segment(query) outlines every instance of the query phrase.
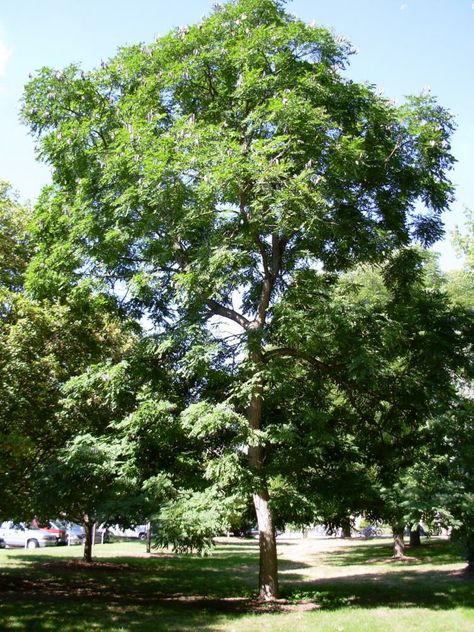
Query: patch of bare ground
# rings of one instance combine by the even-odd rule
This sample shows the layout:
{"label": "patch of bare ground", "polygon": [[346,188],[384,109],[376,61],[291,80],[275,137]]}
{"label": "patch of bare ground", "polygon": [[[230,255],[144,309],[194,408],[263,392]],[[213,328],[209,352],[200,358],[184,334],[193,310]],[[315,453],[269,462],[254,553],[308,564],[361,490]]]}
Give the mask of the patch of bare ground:
{"label": "patch of bare ground", "polygon": [[209,598],[198,596],[178,596],[176,597],[165,597],[157,599],[157,602],[163,603],[178,603],[205,609],[210,611],[244,613],[262,613],[285,612],[303,612],[318,609],[322,606],[312,601],[290,602],[285,599],[279,599],[271,601],[264,601],[256,599],[242,598],[238,597],[232,598]]}
{"label": "patch of bare ground", "polygon": [[367,560],[367,563],[380,562],[389,563],[398,562],[417,563],[421,563],[421,560],[419,558],[411,556],[390,556],[392,557],[380,558],[376,558],[371,560]]}

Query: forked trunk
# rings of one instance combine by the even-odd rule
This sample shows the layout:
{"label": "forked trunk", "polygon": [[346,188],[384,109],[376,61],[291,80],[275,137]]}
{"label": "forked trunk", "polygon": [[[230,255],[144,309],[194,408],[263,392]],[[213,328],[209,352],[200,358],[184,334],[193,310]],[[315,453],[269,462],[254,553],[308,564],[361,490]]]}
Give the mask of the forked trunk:
{"label": "forked trunk", "polygon": [[84,518],[84,528],[85,532],[84,547],[83,559],[85,562],[92,563],[92,545],[93,535],[94,523],[90,521],[89,517],[86,515]]}
{"label": "forked trunk", "polygon": [[405,557],[404,529],[399,527],[392,527],[394,543],[394,553],[393,557],[397,559],[401,559]]}
{"label": "forked trunk", "polygon": [[410,547],[416,548],[421,546],[421,528],[419,524],[418,524],[415,529],[412,528],[413,524],[410,528]]}

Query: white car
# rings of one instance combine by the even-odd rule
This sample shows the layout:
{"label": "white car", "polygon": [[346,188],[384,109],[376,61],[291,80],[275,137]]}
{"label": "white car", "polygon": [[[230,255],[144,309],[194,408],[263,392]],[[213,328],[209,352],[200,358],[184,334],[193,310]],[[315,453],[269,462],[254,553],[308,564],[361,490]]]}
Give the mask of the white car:
{"label": "white car", "polygon": [[147,536],[147,525],[138,525],[134,528],[122,529],[117,525],[108,528],[108,533],[118,538],[131,539],[137,538],[141,540],[145,540]]}
{"label": "white car", "polygon": [[25,523],[18,523],[11,521],[7,521],[0,524],[0,539],[2,539],[7,547],[20,547],[32,549],[40,547],[52,546],[56,546],[58,542],[58,536]]}

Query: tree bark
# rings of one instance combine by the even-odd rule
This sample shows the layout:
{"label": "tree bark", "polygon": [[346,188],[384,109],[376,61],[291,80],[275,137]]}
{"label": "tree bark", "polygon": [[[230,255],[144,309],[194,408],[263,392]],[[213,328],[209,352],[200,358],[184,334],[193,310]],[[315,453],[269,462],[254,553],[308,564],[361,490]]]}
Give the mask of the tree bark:
{"label": "tree bark", "polygon": [[84,528],[85,532],[84,547],[83,559],[85,562],[92,563],[92,544],[94,523],[90,521],[89,517],[86,514],[84,517]]}
{"label": "tree bark", "polygon": [[394,543],[394,553],[393,557],[397,559],[401,559],[405,557],[404,529],[404,527],[396,526],[392,527]]}
{"label": "tree bark", "polygon": [[[280,273],[281,261],[286,243],[275,231],[271,237],[271,253],[268,252],[258,232],[253,235],[260,254],[263,271],[261,292],[254,319],[251,321],[232,310],[219,308],[217,313],[238,323],[247,333],[247,348],[254,367],[253,391],[247,413],[247,419],[251,429],[260,430],[262,426],[263,380],[264,359],[262,345],[262,337],[274,287]],[[254,440],[258,445],[249,445],[248,450],[249,467],[256,481],[253,497],[259,532],[260,560],[259,583],[259,598],[267,601],[279,598],[276,538],[268,488],[264,472],[264,447]],[[242,188],[239,192],[240,211],[243,221],[247,222],[245,192]],[[217,307],[211,300],[210,308],[216,311]]]}
{"label": "tree bark", "polygon": [[474,575],[474,540],[472,537],[465,543],[466,549],[466,557],[468,564],[466,568],[466,572],[473,573]]}
{"label": "tree bark", "polygon": [[148,554],[151,553],[151,522],[148,522],[147,525],[146,545],[146,551]]}
{"label": "tree bark", "polygon": [[273,522],[272,513],[269,504],[269,495],[267,489],[263,489],[253,494],[253,499],[256,512],[259,532],[260,561],[259,572],[259,599],[267,601],[277,599],[279,594],[277,552],[275,532]]}
{"label": "tree bark", "polygon": [[414,547],[414,548],[422,546],[421,545],[421,528],[419,524],[418,524],[415,529],[411,529],[413,525],[410,526],[410,547]]}
{"label": "tree bark", "polygon": [[348,517],[341,522],[341,538],[351,538],[351,525],[350,518]]}
{"label": "tree bark", "polygon": [[[256,513],[259,535],[260,558],[259,579],[259,598],[266,601],[277,599],[279,595],[276,537],[271,509],[269,501],[269,494],[268,489],[261,475],[264,461],[264,448],[260,445],[248,447],[248,452],[249,465],[256,477],[261,479],[258,488],[253,494],[253,500]],[[256,366],[254,390],[251,399],[247,415],[249,424],[252,429],[260,429],[262,424],[263,382],[261,375],[262,361],[260,352],[254,352],[251,356]]]}

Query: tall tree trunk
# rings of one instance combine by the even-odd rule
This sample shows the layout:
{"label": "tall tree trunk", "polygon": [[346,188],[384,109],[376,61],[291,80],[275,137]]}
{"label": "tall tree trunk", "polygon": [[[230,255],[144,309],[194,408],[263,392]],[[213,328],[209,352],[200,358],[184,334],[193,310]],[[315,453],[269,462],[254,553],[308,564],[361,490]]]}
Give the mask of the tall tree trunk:
{"label": "tall tree trunk", "polygon": [[92,561],[92,544],[94,524],[86,514],[84,517],[84,528],[85,532],[84,547],[83,560],[89,563],[93,562]]}
{"label": "tall tree trunk", "polygon": [[[262,479],[262,483],[253,494],[253,500],[256,513],[259,535],[260,558],[259,579],[259,598],[266,601],[277,599],[279,595],[276,537],[270,505],[268,488]],[[259,375],[262,364],[260,353],[253,353],[252,358],[256,365],[256,377],[254,389],[248,411],[248,421],[251,429],[260,429],[262,424],[262,413],[263,381]],[[258,477],[263,467],[264,451],[263,446],[249,446],[248,451],[249,466]]]}
{"label": "tall tree trunk", "polygon": [[405,557],[404,529],[404,526],[396,525],[397,526],[392,526],[392,530],[394,542],[394,553],[393,557],[397,559],[401,559]]}
{"label": "tall tree trunk", "polygon": [[413,525],[410,526],[410,547],[414,547],[414,548],[422,546],[421,545],[421,528],[419,524],[418,524],[414,530],[412,527]]}

